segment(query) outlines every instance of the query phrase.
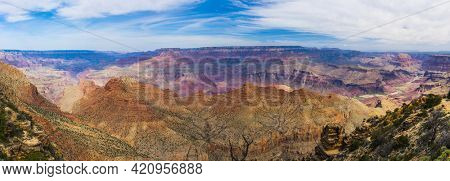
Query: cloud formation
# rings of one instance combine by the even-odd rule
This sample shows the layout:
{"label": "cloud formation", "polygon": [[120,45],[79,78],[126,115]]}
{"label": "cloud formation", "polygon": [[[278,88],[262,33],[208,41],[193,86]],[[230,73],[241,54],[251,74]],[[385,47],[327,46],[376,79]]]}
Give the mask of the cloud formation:
{"label": "cloud formation", "polygon": [[69,19],[76,19],[97,18],[115,15],[121,15],[134,12],[145,11],[159,12],[164,11],[172,10],[186,5],[200,2],[202,0],[106,0],[32,0],[34,1],[26,0],[0,0],[0,15],[5,15],[5,20],[9,22],[14,22],[32,19],[30,13],[34,11],[39,12],[46,12],[54,10],[58,16]]}
{"label": "cloud formation", "polygon": [[[304,32],[311,32],[328,35],[339,38],[344,39],[351,35],[367,30],[378,25],[382,25],[395,19],[413,14],[426,8],[444,2],[443,0],[341,0],[261,0],[261,6],[256,6],[252,7],[244,13],[257,17],[251,21],[256,25],[267,28],[280,28]],[[356,41],[363,39],[375,41],[379,43],[416,44],[425,44],[444,45],[450,43],[450,10],[450,2],[439,7],[434,8],[430,10],[364,33],[357,37],[350,39]]]}
{"label": "cloud formation", "polygon": [[27,0],[0,0],[0,15],[1,15],[5,16],[5,20],[9,22],[16,22],[31,19],[30,12],[28,11],[39,11],[43,12],[50,11],[60,6],[61,2],[62,1],[54,0],[35,0],[31,1]]}
{"label": "cloud formation", "polygon": [[[10,48],[45,49],[49,48],[100,49],[111,48],[110,41],[97,42],[87,40],[99,38],[85,33],[89,31],[143,49],[159,47],[181,47],[249,45],[295,45],[339,48],[372,51],[435,51],[439,50],[448,51],[450,46],[450,0],[287,0],[32,0],[0,0],[0,48]],[[449,2],[421,13],[415,13],[444,2]],[[46,20],[57,20],[73,26],[66,26]],[[82,36],[74,27],[85,30]],[[392,23],[392,20],[407,16],[408,17]],[[38,42],[26,44],[25,41]],[[370,28],[383,25],[374,29]],[[18,41],[19,36],[22,40]]]}
{"label": "cloud formation", "polygon": [[109,1],[101,0],[75,0],[67,2],[66,6],[58,10],[58,15],[71,19],[95,18],[108,16],[111,15],[120,15],[134,12],[143,11],[148,11],[159,12],[174,9],[184,5],[195,3],[199,2],[201,0],[107,0]]}

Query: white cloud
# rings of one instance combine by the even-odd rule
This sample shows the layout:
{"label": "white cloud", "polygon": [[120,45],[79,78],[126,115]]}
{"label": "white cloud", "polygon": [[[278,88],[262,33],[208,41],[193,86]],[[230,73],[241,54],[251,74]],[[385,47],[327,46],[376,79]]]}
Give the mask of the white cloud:
{"label": "white cloud", "polygon": [[[350,49],[367,50],[450,50],[450,3],[428,11],[368,32],[338,44],[326,44],[330,41],[309,41],[251,40],[239,35],[240,31],[248,31],[272,28],[279,28],[302,32],[309,32],[328,35],[339,38],[343,38],[367,29],[416,12],[445,1],[445,0],[299,0],[252,0],[252,4],[256,3],[259,6],[249,6],[245,3],[251,0],[230,0],[237,6],[250,9],[242,13],[257,17],[250,20],[250,28],[246,18],[234,20],[240,26],[231,28],[230,36],[199,35],[195,36],[184,35],[183,31],[196,31],[214,21],[226,21],[220,17],[215,17],[203,19],[189,19],[190,24],[179,29],[179,36],[163,35],[151,31],[153,23],[165,27],[157,22],[172,23],[178,19],[169,14],[159,13],[160,16],[150,18],[143,17],[122,22],[113,22],[109,24],[89,27],[94,32],[141,49],[149,49],[163,47],[188,47],[234,45],[294,45],[338,47]],[[22,21],[32,18],[27,10],[36,11],[55,11],[59,17],[70,19],[82,19],[126,14],[139,11],[148,11],[157,12],[168,11],[200,2],[205,0],[0,0],[0,15],[10,22]],[[0,48],[40,49],[41,46],[51,49],[99,49],[124,49],[106,41],[87,41],[96,38],[87,34],[83,35],[77,34],[69,30],[55,30],[47,24],[44,29],[52,29],[48,34],[41,33],[38,37],[34,33],[41,28],[37,27],[11,30],[8,34],[0,25]],[[129,27],[138,26],[137,30],[126,33]],[[13,37],[20,31],[24,33]],[[139,32],[144,34],[138,36]]]}
{"label": "white cloud", "polygon": [[31,19],[30,14],[29,16],[30,11],[49,11],[56,8],[60,5],[60,1],[54,0],[32,0],[34,1],[26,0],[1,0],[0,3],[0,15],[1,15],[5,16],[5,20],[9,22],[14,22],[26,20]]}
{"label": "white cloud", "polygon": [[[397,18],[406,16],[443,2],[443,0],[341,0],[259,0],[265,5],[252,7],[246,14],[257,16],[252,22],[257,25],[266,28],[281,28],[305,32],[303,31],[328,35],[339,38],[344,38],[372,27],[384,24]],[[357,41],[362,41],[363,38],[375,40],[375,42],[385,44],[398,44],[405,45],[409,44],[422,45],[447,45],[447,49],[450,42],[450,10],[450,3],[441,6],[405,19],[362,34],[349,40],[348,42]]]}
{"label": "white cloud", "polygon": [[0,0],[0,15],[3,15],[8,22],[14,22],[27,20],[32,18],[29,11],[39,11],[43,12],[55,10],[59,16],[70,19],[75,19],[94,18],[103,17],[111,15],[119,15],[141,11],[150,11],[157,12],[175,9],[185,5],[199,2],[203,0],[31,0]]}
{"label": "white cloud", "polygon": [[72,19],[95,18],[100,17],[104,17],[110,15],[120,15],[140,11],[152,11],[156,12],[170,10],[177,8],[181,6],[193,3],[199,2],[199,0],[107,0],[109,1],[101,0],[74,0],[66,2],[66,6],[58,10],[58,15]]}

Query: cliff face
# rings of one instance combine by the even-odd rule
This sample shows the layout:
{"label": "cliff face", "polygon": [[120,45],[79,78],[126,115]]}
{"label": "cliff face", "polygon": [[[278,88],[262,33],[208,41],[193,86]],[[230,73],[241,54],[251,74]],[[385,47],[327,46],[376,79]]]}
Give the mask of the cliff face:
{"label": "cliff face", "polygon": [[24,75],[19,71],[8,65],[0,63],[0,147],[0,154],[3,160],[50,160],[61,159],[57,149],[50,141],[48,137],[44,132],[41,126],[36,124],[36,121],[20,103],[33,104],[51,109],[57,108],[41,97],[34,86],[29,83]]}
{"label": "cliff face", "polygon": [[153,106],[160,105],[167,98],[174,98],[174,94],[159,89],[149,85],[140,84],[135,80],[128,78],[116,78],[111,80],[103,87],[99,87],[93,84],[83,83],[80,88],[83,95],[79,100],[74,102],[72,113],[77,116],[81,117],[81,122],[104,131],[124,141],[135,148],[137,152],[143,155],[147,155],[155,159],[160,159],[173,160],[180,159],[176,152],[182,152],[185,147],[186,139],[167,127],[166,123],[161,120],[161,115],[153,109]]}
{"label": "cliff face", "polygon": [[121,53],[111,52],[89,51],[78,50],[56,51],[31,51],[9,50],[0,50],[0,60],[3,62],[13,66],[24,72],[28,79],[36,86],[38,90],[45,98],[54,103],[58,103],[62,95],[65,88],[77,84],[78,81],[76,75],[90,69],[102,69],[105,67],[113,65],[120,66],[126,66],[152,57],[155,53],[149,52]]}
{"label": "cliff face", "polygon": [[[7,121],[16,124],[34,124],[29,130],[38,130],[36,135],[20,138],[25,143],[43,151],[39,156],[51,159],[82,160],[138,160],[142,159],[159,160],[230,160],[234,158],[250,160],[299,160],[313,149],[320,134],[320,127],[330,121],[352,130],[364,118],[371,114],[371,110],[355,100],[335,95],[322,95],[305,90],[295,90],[285,85],[260,87],[249,84],[224,94],[211,95],[200,92],[186,97],[180,97],[168,90],[161,90],[153,86],[141,83],[129,78],[118,78],[110,80],[103,88],[85,81],[79,88],[80,99],[72,101],[72,114],[60,112],[57,107],[43,98],[21,72],[8,65],[0,64],[1,90],[7,98],[13,100],[14,104],[31,119],[24,122]],[[241,141],[243,137],[247,140],[253,140],[247,156],[235,154],[244,147]],[[27,153],[5,151],[10,159],[23,159]],[[14,150],[7,145],[4,150]],[[53,144],[54,148],[47,150],[48,146]],[[282,116],[274,121],[273,116]],[[230,147],[234,156],[230,158]]]}
{"label": "cliff face", "polygon": [[[0,58],[23,71],[44,97],[61,107],[67,106],[61,104],[65,89],[75,86],[83,79],[94,81],[97,85],[102,86],[111,79],[123,76],[132,77],[142,82],[155,85],[164,89],[168,88],[184,96],[200,91],[207,93],[223,93],[238,88],[246,82],[262,86],[287,85],[295,89],[305,88],[320,92],[331,93],[336,93],[347,96],[387,95],[379,99],[387,98],[400,105],[404,102],[410,101],[422,93],[443,93],[439,87],[448,84],[448,55],[434,55],[427,53],[374,53],[333,49],[323,49],[294,46],[281,47],[275,46],[267,47],[228,47],[185,49],[162,49],[151,52],[140,52],[124,54],[112,52],[80,51],[0,51]],[[429,76],[419,73],[423,71],[438,72],[445,81],[429,81]],[[365,97],[359,97],[364,102]],[[443,90],[449,88],[444,86]]]}
{"label": "cliff face", "polygon": [[[188,96],[180,96],[168,90],[161,90],[153,86],[141,83],[129,78],[118,78],[109,80],[104,87],[92,86],[85,87],[80,91],[86,93],[75,103],[71,112],[81,118],[82,123],[104,131],[126,142],[135,148],[137,152],[143,155],[151,155],[163,160],[230,160],[228,139],[235,144],[240,144],[243,136],[254,141],[247,159],[264,160],[299,160],[314,147],[314,142],[320,133],[320,127],[325,124],[331,122],[341,125],[350,131],[360,124],[363,119],[373,114],[373,110],[356,100],[336,95],[322,95],[306,90],[295,90],[285,85],[262,87],[246,84],[239,88],[226,93],[209,95],[201,92]],[[290,149],[284,148],[293,145]],[[214,153],[209,149],[215,149]]]}
{"label": "cliff face", "polygon": [[26,112],[19,108],[12,102],[7,99],[7,97],[0,92],[0,161],[12,161],[16,160],[35,161],[45,161],[58,160],[62,159],[60,151],[56,147],[49,139],[47,134],[43,130],[41,126],[36,124],[35,120]]}
{"label": "cliff face", "polygon": [[[381,115],[423,94],[448,92],[449,74],[445,68],[449,63],[440,56],[430,56],[400,53],[368,53],[335,49],[322,49],[299,47],[224,47],[220,48],[179,49],[161,49],[150,54],[142,53],[122,54],[102,52],[0,52],[0,58],[4,55],[7,63],[17,66],[19,70],[0,62],[0,90],[6,99],[19,108],[10,115],[26,113],[33,119],[17,122],[8,116],[8,124],[27,124],[32,122],[41,127],[45,136],[36,136],[40,143],[53,143],[57,151],[60,147],[62,158],[69,160],[243,160],[300,160],[310,153],[315,152],[325,159],[333,158],[353,145],[351,133],[362,132],[354,138],[372,139],[372,127],[381,129],[380,125],[361,121],[375,115]],[[394,141],[378,148],[361,147],[362,151],[340,159],[372,158],[381,160],[402,158],[401,153],[408,153]],[[405,143],[404,133],[394,126],[386,130],[393,131],[384,139]],[[393,146],[389,154],[377,155],[380,151]],[[409,114],[404,120],[417,120]],[[19,139],[32,141],[34,137],[23,137]],[[48,156],[57,159],[57,155],[44,152]],[[326,144],[315,148],[320,140]],[[247,154],[239,155],[244,150],[248,150]],[[415,121],[405,121],[412,125]],[[29,126],[30,130],[39,129]],[[413,148],[420,151],[424,148]]]}
{"label": "cliff face", "polygon": [[36,87],[33,86],[20,71],[6,64],[0,63],[0,83],[2,130],[1,135],[4,139],[2,141],[2,157],[14,160],[28,159],[49,160],[59,159],[72,160],[109,160],[131,158],[138,159],[142,158],[129,145],[111,136],[99,131],[74,122],[77,118],[69,114],[60,112],[56,106],[45,99],[38,93]]}
{"label": "cliff face", "polygon": [[418,97],[422,93],[442,93],[448,89],[448,73],[436,69],[435,73],[440,75],[441,80],[437,81],[430,80],[430,74],[423,74],[427,70],[434,70],[426,67],[447,67],[448,62],[435,63],[428,60],[430,56],[401,53],[370,53],[332,49],[320,49],[300,47],[224,47],[222,48],[175,49],[166,49],[158,50],[156,55],[150,59],[141,61],[132,65],[123,67],[113,66],[100,70],[93,70],[81,75],[83,79],[91,80],[102,86],[109,80],[115,77],[122,76],[132,77],[141,82],[155,85],[160,88],[169,89],[184,97],[200,91],[211,94],[224,93],[238,88],[246,83],[262,86],[286,85],[294,89],[304,88],[323,93],[335,93],[350,97],[356,97],[363,102],[370,101],[371,98],[384,99],[399,105]]}
{"label": "cliff face", "polygon": [[[449,100],[435,95],[429,95],[413,100],[410,104],[406,104],[399,108],[381,117],[373,117],[365,121],[363,125],[350,134],[344,134],[338,131],[337,134],[323,134],[321,143],[316,149],[316,153],[312,158],[322,160],[326,159],[331,160],[446,160],[450,160],[450,132]],[[340,127],[333,127],[337,130],[344,130]],[[326,126],[323,130],[328,130]],[[342,139],[333,139],[337,137]]]}
{"label": "cliff face", "polygon": [[16,98],[25,103],[32,104],[43,107],[46,107],[51,109],[55,109],[56,107],[39,94],[37,88],[29,82],[25,75],[20,71],[16,69],[9,65],[3,64],[5,63],[0,62],[0,81],[1,79],[0,89],[4,94],[11,97]]}
{"label": "cliff face", "polygon": [[450,72],[450,55],[434,55],[423,61],[423,66],[425,70],[433,71],[446,72]]}

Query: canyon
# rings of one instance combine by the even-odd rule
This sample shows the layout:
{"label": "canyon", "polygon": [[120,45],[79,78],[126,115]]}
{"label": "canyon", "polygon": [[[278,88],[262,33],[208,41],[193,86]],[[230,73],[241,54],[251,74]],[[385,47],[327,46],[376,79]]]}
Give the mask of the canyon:
{"label": "canyon", "polygon": [[322,49],[296,46],[268,46],[264,47],[220,47],[185,49],[160,49],[156,51],[128,53],[85,51],[26,51],[6,50],[0,51],[0,84],[6,99],[32,118],[32,122],[41,127],[46,139],[41,142],[53,142],[55,153],[51,159],[82,160],[301,160],[310,159],[320,142],[327,127],[333,126],[343,130],[339,134],[350,135],[366,125],[366,121],[385,115],[414,100],[428,94],[443,95],[449,93],[449,55],[437,53],[364,52],[326,48]]}
{"label": "canyon", "polygon": [[151,52],[125,53],[82,51],[49,51],[45,52],[33,51],[0,51],[0,57],[4,62],[15,66],[24,72],[41,94],[54,103],[60,106],[71,107],[64,101],[65,89],[76,86],[84,80],[91,81],[100,86],[104,86],[111,78],[126,77],[131,77],[143,83],[154,85],[162,89],[169,89],[185,96],[201,91],[210,94],[223,93],[237,88],[246,83],[264,86],[286,85],[294,89],[306,88],[321,93],[333,93],[356,98],[368,105],[374,104],[374,100],[381,100],[398,106],[424,93],[442,93],[448,90],[449,72],[449,61],[448,56],[431,53],[404,53],[364,52],[334,49],[322,49],[291,46],[293,47],[229,47],[186,49],[162,49]]}

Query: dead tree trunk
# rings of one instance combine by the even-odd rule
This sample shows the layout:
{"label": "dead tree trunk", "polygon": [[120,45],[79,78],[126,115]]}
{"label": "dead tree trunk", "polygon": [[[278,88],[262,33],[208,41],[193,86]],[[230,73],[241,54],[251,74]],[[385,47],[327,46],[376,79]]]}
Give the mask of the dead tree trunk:
{"label": "dead tree trunk", "polygon": [[239,150],[241,150],[241,154],[242,154],[241,158],[234,154],[234,148],[231,142],[231,140],[229,140],[229,150],[232,161],[245,161],[247,159],[249,151],[251,144],[253,144],[254,140],[252,139],[247,138],[246,136],[242,136],[243,140],[244,140],[244,144],[242,148],[240,147],[239,146]]}

